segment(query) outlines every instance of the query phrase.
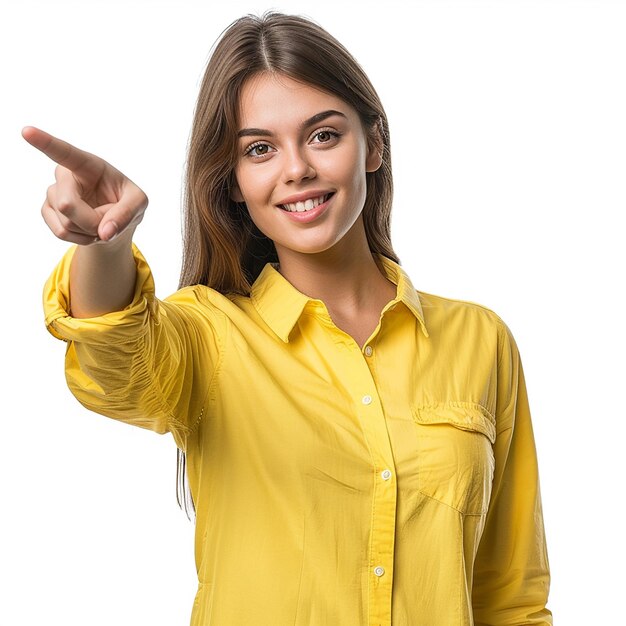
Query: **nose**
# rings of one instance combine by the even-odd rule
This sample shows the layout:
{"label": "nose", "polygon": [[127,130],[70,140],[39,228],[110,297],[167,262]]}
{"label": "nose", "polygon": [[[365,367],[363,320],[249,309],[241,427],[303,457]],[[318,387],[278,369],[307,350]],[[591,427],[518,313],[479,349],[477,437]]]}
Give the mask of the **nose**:
{"label": "nose", "polygon": [[298,182],[309,179],[314,178],[316,174],[315,170],[306,153],[305,149],[298,146],[294,146],[285,149],[283,152],[284,165],[283,163],[283,182]]}

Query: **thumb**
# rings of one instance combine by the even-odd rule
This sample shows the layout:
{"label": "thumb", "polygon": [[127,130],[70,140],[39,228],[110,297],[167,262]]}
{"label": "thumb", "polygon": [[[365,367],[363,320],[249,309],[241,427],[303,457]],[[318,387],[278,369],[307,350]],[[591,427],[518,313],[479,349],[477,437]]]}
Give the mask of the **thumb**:
{"label": "thumb", "polygon": [[102,241],[110,241],[116,237],[121,231],[120,227],[115,220],[111,219],[105,222],[101,222],[98,228],[98,238]]}
{"label": "thumb", "polygon": [[98,227],[98,236],[101,241],[110,241],[128,228],[136,226],[142,219],[144,212],[148,204],[148,198],[139,188],[135,188],[132,192],[124,194],[118,202],[100,206],[96,210],[102,214],[102,218]]}

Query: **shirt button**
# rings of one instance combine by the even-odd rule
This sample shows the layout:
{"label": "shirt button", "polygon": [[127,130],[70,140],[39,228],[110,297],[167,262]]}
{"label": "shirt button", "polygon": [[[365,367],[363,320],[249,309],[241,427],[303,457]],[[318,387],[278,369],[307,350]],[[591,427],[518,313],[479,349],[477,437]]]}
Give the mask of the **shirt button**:
{"label": "shirt button", "polygon": [[372,400],[372,397],[369,395],[365,395],[362,399],[362,403],[365,405],[367,405],[371,404]]}
{"label": "shirt button", "polygon": [[370,356],[372,355],[373,351],[372,347],[368,345],[368,346],[365,347],[365,355],[369,357]]}
{"label": "shirt button", "polygon": [[384,575],[385,571],[383,567],[379,566],[374,569],[374,571],[375,575],[379,577]]}
{"label": "shirt button", "polygon": [[392,472],[388,469],[386,469],[382,471],[381,475],[384,480],[388,480],[391,478],[392,474]]}

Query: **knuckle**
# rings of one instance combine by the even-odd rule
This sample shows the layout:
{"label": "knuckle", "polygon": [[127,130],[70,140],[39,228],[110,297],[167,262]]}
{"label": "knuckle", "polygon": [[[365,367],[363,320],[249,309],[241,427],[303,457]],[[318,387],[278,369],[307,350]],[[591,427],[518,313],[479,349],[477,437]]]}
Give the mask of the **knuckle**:
{"label": "knuckle", "polygon": [[118,225],[120,229],[125,228],[132,220],[134,216],[134,212],[127,208],[119,210],[113,218]]}
{"label": "knuckle", "polygon": [[56,226],[51,226],[51,229],[55,236],[60,239],[65,240],[68,238],[69,234],[69,230],[61,225],[54,225]]}
{"label": "knuckle", "polygon": [[58,199],[56,205],[56,209],[62,214],[66,216],[70,215],[73,212],[74,204],[70,198],[64,197]]}
{"label": "knuckle", "polygon": [[121,213],[122,221],[126,224],[127,224],[134,219],[139,212],[141,212],[137,209],[127,208]]}

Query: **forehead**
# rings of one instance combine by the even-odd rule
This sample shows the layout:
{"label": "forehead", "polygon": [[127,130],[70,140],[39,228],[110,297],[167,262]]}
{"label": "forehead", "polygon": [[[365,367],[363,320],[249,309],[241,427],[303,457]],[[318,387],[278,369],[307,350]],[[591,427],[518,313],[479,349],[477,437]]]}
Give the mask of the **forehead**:
{"label": "forehead", "polygon": [[253,76],[246,81],[241,89],[239,108],[239,128],[253,127],[270,128],[297,125],[303,120],[325,110],[336,110],[345,114],[348,119],[353,122],[359,121],[358,114],[353,107],[340,98],[304,82],[297,81],[283,74],[261,73]]}

